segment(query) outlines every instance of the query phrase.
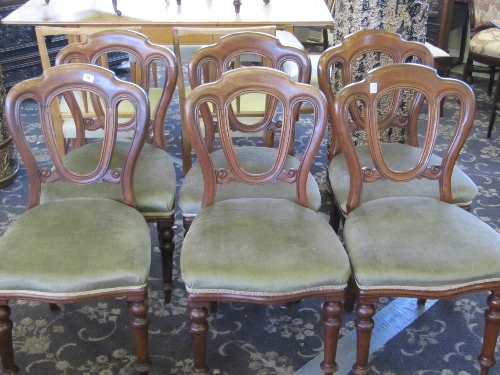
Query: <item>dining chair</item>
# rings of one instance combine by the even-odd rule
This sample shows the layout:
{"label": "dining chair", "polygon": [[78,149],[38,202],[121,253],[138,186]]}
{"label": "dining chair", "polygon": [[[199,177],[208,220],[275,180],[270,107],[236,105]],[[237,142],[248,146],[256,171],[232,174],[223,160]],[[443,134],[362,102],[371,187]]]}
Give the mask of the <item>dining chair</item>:
{"label": "dining chair", "polygon": [[[327,222],[316,212],[308,208],[307,186],[309,170],[320,145],[326,125],[325,98],[319,91],[311,86],[294,82],[283,72],[265,67],[249,67],[225,72],[218,81],[196,87],[188,96],[184,110],[188,132],[203,172],[203,207],[193,222],[184,240],[180,262],[181,272],[188,294],[194,362],[191,373],[210,374],[206,362],[206,338],[208,330],[208,309],[213,302],[230,301],[272,304],[289,302],[312,297],[324,297],[323,320],[325,356],[320,369],[326,374],[331,374],[337,370],[335,359],[344,291],[350,272],[349,261],[338,238]],[[250,92],[260,92],[275,97],[283,111],[282,130],[275,158],[261,163],[258,169],[247,168],[241,162],[231,132],[230,106],[235,97]],[[296,201],[279,198],[242,197],[221,201],[217,201],[217,195],[224,186],[232,184],[271,185],[278,181],[291,185],[296,193]],[[312,119],[308,142],[299,165],[287,166],[287,153],[293,130],[297,110],[302,102],[309,102],[316,110]],[[205,143],[199,121],[199,109],[208,101],[212,104],[217,114],[221,142],[225,157],[225,167],[215,165]],[[270,149],[264,147],[258,148],[264,152]],[[251,131],[259,131],[258,126]]]}
{"label": "dining chair", "polygon": [[[331,208],[330,221],[335,230],[338,231],[340,222],[344,222],[347,215],[347,204],[351,183],[348,165],[340,146],[340,139],[336,133],[333,115],[333,109],[339,89],[364,77],[364,72],[382,65],[415,61],[427,66],[434,67],[434,61],[430,52],[422,43],[405,41],[397,34],[382,30],[364,30],[345,37],[342,43],[332,47],[323,53],[318,66],[319,86],[328,99],[330,121],[332,125],[331,137],[328,152],[328,174],[333,196]],[[379,114],[380,118],[379,125],[380,136],[383,141],[381,145],[388,160],[401,166],[410,163],[411,158],[420,153],[418,134],[418,117],[412,115],[410,111],[420,108],[422,96],[416,96],[407,90],[400,100],[396,102],[397,97],[390,98],[380,103]],[[364,187],[363,202],[390,196],[400,196],[415,195],[439,198],[439,194],[432,182],[422,179],[403,185],[386,180]],[[351,133],[351,139],[362,164],[369,164],[371,160],[364,124],[364,113],[354,104],[349,107],[350,115],[348,122]],[[472,201],[477,194],[477,187],[472,181],[458,166],[453,169],[452,186],[454,203],[468,210]],[[438,164],[442,161],[434,154],[433,161]]]}
{"label": "dining chair", "polygon": [[[85,42],[88,36],[95,33],[107,30],[119,30],[117,29],[136,31],[141,32],[141,26],[129,27],[81,27],[75,28],[44,26],[35,26],[35,33],[43,72],[53,65],[56,53],[47,47],[46,38],[67,38],[69,44]],[[76,139],[76,131],[72,116],[67,104],[63,97],[59,102],[53,102],[52,107],[54,115],[54,119],[57,123],[55,130],[56,131],[58,148],[63,156],[67,151],[66,139]],[[80,90],[75,92],[76,98],[82,109],[85,117],[92,121],[96,117],[87,94]],[[93,133],[87,132],[88,138],[102,138],[102,132],[98,131]],[[102,61],[101,65],[108,69],[107,61]]]}
{"label": "dining chair", "polygon": [[[137,200],[137,208],[143,215],[147,222],[156,222],[160,250],[162,257],[163,286],[165,294],[165,301],[169,302],[171,298],[172,282],[172,259],[175,246],[173,241],[174,235],[173,227],[174,223],[176,180],[175,169],[171,158],[166,151],[164,123],[167,110],[175,90],[177,75],[177,61],[172,52],[164,47],[151,43],[146,36],[133,31],[123,30],[110,30],[90,35],[85,43],[71,44],[62,49],[56,57],[56,65],[65,64],[72,60],[79,60],[85,63],[96,64],[102,55],[114,52],[126,53],[136,62],[138,75],[135,79],[145,91],[151,93],[151,81],[150,66],[153,61],[164,68],[163,84],[155,90],[156,106],[151,106],[148,130],[148,141],[144,146],[139,157],[134,183]],[[84,126],[78,126],[76,147],[64,157],[65,163],[75,168],[86,168],[88,163],[97,162],[103,142],[97,141],[85,144]],[[80,187],[56,185],[45,188],[42,195],[43,201],[51,201],[67,197],[85,195],[96,197],[104,196],[111,199],[120,199],[121,195],[119,189],[112,192],[104,191],[99,185]],[[90,95],[97,117],[93,122],[84,121],[84,125],[94,127],[99,126],[106,111],[98,100]],[[124,139],[117,143],[113,163],[121,163],[126,156],[129,145],[128,140]],[[129,120],[120,123],[120,132],[133,130],[136,120],[132,115]],[[128,103],[131,111],[135,108]]]}
{"label": "dining chair", "polygon": [[[347,216],[343,233],[345,248],[349,256],[357,291],[356,321],[357,337],[357,353],[353,371],[358,375],[370,373],[369,350],[371,333],[374,327],[375,303],[382,297],[411,297],[437,299],[484,291],[489,291],[483,347],[478,359],[482,375],[486,375],[495,362],[494,353],[500,326],[500,234],[479,218],[454,204],[452,184],[455,163],[473,125],[475,110],[475,97],[469,86],[459,80],[439,78],[434,69],[416,64],[394,64],[370,71],[364,80],[343,88],[337,96],[333,111],[334,123],[349,169],[351,183],[347,206]],[[415,91],[423,96],[425,103],[420,114],[426,123],[422,148],[405,163],[399,163],[390,159],[379,138],[378,104],[388,95],[394,98],[402,95],[405,88]],[[394,195],[368,201],[363,200],[364,188],[387,179],[401,185],[406,185],[419,178],[434,180],[438,196],[434,198],[412,194],[401,196]],[[453,97],[459,110],[442,158],[437,160],[433,156],[436,147],[439,124],[439,102],[444,97]],[[372,159],[371,163],[364,163],[353,146],[349,126],[349,108],[353,105],[364,107],[365,113],[363,124],[366,130],[368,148]]]}
{"label": "dining chair", "polygon": [[[488,89],[488,95],[492,94],[495,73],[500,67],[500,29],[491,24],[490,20],[500,20],[500,4],[494,0],[471,0],[469,4],[471,29],[475,32],[469,43],[469,51],[467,60],[464,67],[462,80],[466,81],[472,74],[475,69],[473,63],[476,62],[487,65],[489,68],[490,77]],[[496,114],[496,104],[498,101],[500,84],[498,84],[495,94],[491,116],[487,133],[487,137],[490,139]]]}
{"label": "dining chair", "polygon": [[[292,33],[281,30],[276,30],[276,26],[270,26],[248,27],[234,27],[230,28],[222,27],[209,28],[201,27],[174,27],[172,30],[172,35],[174,51],[178,59],[178,80],[177,80],[180,108],[184,106],[185,99],[191,90],[190,86],[185,84],[188,80],[184,73],[184,66],[195,51],[204,46],[215,43],[223,36],[233,33],[240,32],[261,32],[276,36],[283,45],[292,46],[302,49],[302,45]],[[184,176],[188,172],[192,165],[192,149],[190,141],[186,133],[183,116],[181,111],[182,135],[182,154],[183,168]],[[262,114],[265,102],[253,99],[249,100],[242,99],[242,103],[238,106],[238,114],[241,116]],[[237,57],[234,67],[239,67],[242,61]],[[247,63],[258,63],[263,60],[260,58],[256,60],[252,59]]]}
{"label": "dining chair", "polygon": [[[131,324],[136,348],[138,374],[147,375],[150,368],[148,349],[148,306],[146,301],[151,252],[150,230],[143,217],[135,208],[136,202],[133,182],[135,166],[146,137],[149,120],[148,98],[143,90],[134,84],[119,80],[107,69],[86,64],[68,64],[46,70],[41,77],[19,83],[10,90],[6,98],[5,113],[10,134],[27,170],[30,186],[28,210],[19,216],[0,238],[1,269],[0,276],[0,351],[3,373],[17,373],[19,370],[14,361],[10,300],[23,300],[56,303],[69,303],[105,297],[120,297],[126,299],[132,320]],[[59,153],[57,148],[51,104],[60,94],[85,89],[100,97],[106,104],[105,134],[98,163],[81,170],[71,169]],[[116,144],[117,121],[116,114],[118,103],[123,100],[130,100],[136,109],[136,125],[129,149],[121,165],[111,164]],[[78,197],[43,202],[41,196],[45,185],[98,185],[105,189],[116,189],[122,193],[121,202],[103,198]],[[38,104],[40,121],[34,125],[40,126],[47,154],[41,155],[30,146],[30,135],[23,130],[33,125],[21,115],[21,108],[28,99]],[[82,114],[78,109],[75,113],[77,123],[83,121]]]}
{"label": "dining chair", "polygon": [[[214,66],[208,81],[218,79],[224,72],[229,70],[234,59],[239,56],[257,56],[264,59],[264,64],[271,68],[281,70],[285,64],[295,64],[299,70],[297,82],[309,83],[311,68],[309,58],[303,49],[282,45],[277,38],[269,34],[253,32],[238,32],[221,37],[217,43],[201,48],[193,54],[188,65],[188,73],[191,89],[207,83],[204,69],[208,63]],[[236,108],[237,96],[229,109],[229,114],[232,128],[240,133],[233,132],[233,136],[250,137],[256,133],[253,129],[265,129],[274,132],[281,132],[282,124],[277,115],[277,101],[271,96],[261,93],[247,93],[241,96],[241,102],[253,101],[261,104],[255,109],[254,117],[248,112],[242,117],[243,111]],[[191,223],[202,207],[203,191],[203,175],[201,163],[196,162],[186,174],[179,192],[179,206],[183,214],[184,229],[188,230]],[[238,183],[222,187],[217,196],[218,201],[247,196],[283,198],[294,201],[296,197],[294,188],[281,181],[269,185],[257,186]],[[277,150],[273,148],[275,142],[273,138],[263,145],[268,149],[262,150],[249,145],[237,148],[238,159],[245,168],[259,169],[261,164],[267,165],[267,160],[275,160]],[[214,146],[219,123],[217,116],[206,107],[203,118],[205,144],[216,169],[225,166],[224,150],[220,148],[216,150]],[[308,180],[309,208],[318,211],[321,203],[320,191],[314,177],[310,175]],[[289,155],[286,163],[297,167],[300,163],[299,159]],[[294,144],[293,134],[290,149]],[[214,124],[209,126],[204,124]]]}

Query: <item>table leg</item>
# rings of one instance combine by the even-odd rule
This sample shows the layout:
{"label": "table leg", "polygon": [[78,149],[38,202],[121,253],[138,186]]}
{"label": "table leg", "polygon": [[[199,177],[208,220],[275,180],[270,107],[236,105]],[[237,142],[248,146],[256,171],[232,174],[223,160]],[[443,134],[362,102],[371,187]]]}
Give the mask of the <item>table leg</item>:
{"label": "table leg", "polygon": [[119,17],[120,15],[121,17],[122,13],[121,11],[117,9],[117,0],[112,0],[113,7],[115,12]]}
{"label": "table leg", "polygon": [[234,3],[235,9],[235,13],[239,14],[238,13],[240,12],[240,8],[242,3],[241,0],[234,0],[233,5]]}

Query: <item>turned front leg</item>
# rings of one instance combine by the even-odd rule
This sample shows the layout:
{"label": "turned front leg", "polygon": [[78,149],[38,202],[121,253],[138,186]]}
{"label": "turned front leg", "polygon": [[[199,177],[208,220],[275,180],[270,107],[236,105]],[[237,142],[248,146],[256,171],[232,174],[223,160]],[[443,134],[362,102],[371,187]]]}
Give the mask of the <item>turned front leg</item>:
{"label": "turned front leg", "polygon": [[149,319],[147,315],[149,307],[148,306],[143,299],[139,301],[129,301],[129,310],[131,315],[133,332],[136,350],[137,362],[136,368],[140,375],[147,375],[151,368],[151,364],[149,359],[148,336]]}
{"label": "turned front leg", "polygon": [[2,364],[3,373],[17,373],[20,369],[15,365],[14,358],[14,354],[12,336],[13,323],[10,319],[11,309],[6,303],[0,306],[0,356]]}
{"label": "turned front leg", "polygon": [[173,286],[173,256],[175,248],[174,237],[174,230],[172,229],[173,219],[171,220],[162,220],[157,222],[157,228],[159,244],[159,248],[161,253],[162,263],[162,272],[163,282],[164,298],[166,303],[170,303]]}
{"label": "turned front leg", "polygon": [[355,322],[357,334],[357,343],[356,362],[353,366],[353,372],[358,375],[363,375],[368,374],[370,370],[370,366],[368,365],[371,334],[374,327],[374,322],[372,318],[375,314],[375,307],[373,303],[368,303],[358,302],[356,309],[357,317]]}
{"label": "turned front leg", "polygon": [[336,362],[336,356],[339,333],[342,322],[340,316],[342,312],[342,303],[338,301],[332,301],[326,300],[323,306],[323,318],[324,340],[324,359],[320,365],[322,371],[326,374],[332,374],[338,370],[338,366]]}
{"label": "turned front leg", "polygon": [[206,364],[206,343],[208,328],[207,317],[208,319],[208,310],[205,304],[189,301],[190,309],[190,319],[191,321],[190,332],[192,344],[194,365],[191,370],[191,375],[209,375],[209,370]]}
{"label": "turned front leg", "polygon": [[500,329],[500,289],[499,291],[495,291],[490,294],[487,300],[488,308],[485,312],[485,326],[483,344],[481,353],[478,357],[478,361],[481,366],[481,375],[487,375],[491,367],[495,365],[496,361],[494,357],[495,349]]}

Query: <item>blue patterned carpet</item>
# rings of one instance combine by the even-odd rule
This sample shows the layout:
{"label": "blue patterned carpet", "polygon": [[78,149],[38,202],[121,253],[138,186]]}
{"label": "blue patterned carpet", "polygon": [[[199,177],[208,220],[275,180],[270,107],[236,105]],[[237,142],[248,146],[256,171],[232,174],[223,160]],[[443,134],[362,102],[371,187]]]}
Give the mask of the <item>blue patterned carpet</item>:
{"label": "blue patterned carpet", "polygon": [[[23,374],[51,375],[90,374],[109,375],[113,374],[126,375],[134,373],[134,351],[126,302],[122,299],[105,299],[61,306],[60,312],[51,312],[46,304],[19,302],[12,302],[12,318],[14,322],[14,341],[17,363]],[[322,351],[321,300],[302,301],[292,307],[237,304],[220,304],[219,312],[211,316],[210,323],[208,362],[213,374],[238,375],[242,374],[275,375],[292,374]],[[465,297],[440,301],[407,328],[402,331],[371,357],[372,374],[395,375],[465,375],[478,373],[478,366],[475,359],[480,352],[484,322],[483,313],[486,306],[485,293]],[[177,267],[183,238],[182,222],[179,214],[176,221],[175,286],[173,302],[167,306],[162,300],[160,276],[160,257],[155,230],[151,227],[154,244],[149,296],[150,316],[150,351],[153,368],[150,374],[188,374],[192,364],[188,329],[187,298]],[[459,164],[479,187],[479,195],[472,205],[472,212],[500,232],[500,119],[490,140],[485,138],[492,99],[485,94],[486,81],[476,78],[474,86],[479,101],[475,126],[459,158]],[[0,191],[0,232],[4,231],[26,209],[28,184],[25,170],[22,166],[18,176],[12,184]],[[173,156],[180,157],[179,103],[175,100],[167,115],[166,131],[169,151]],[[325,177],[326,141],[314,165],[313,172],[323,190],[326,186]],[[451,135],[451,129],[445,125],[447,121],[457,114],[453,103],[446,103],[439,147],[444,145]],[[43,138],[37,134],[34,122],[31,143],[44,161]],[[354,329],[354,314],[343,314],[342,336]],[[23,112],[25,116],[34,118],[34,108],[28,105]],[[325,194],[322,212],[327,213],[330,207]],[[177,165],[178,185],[182,184],[181,167]],[[298,135],[307,128],[307,120],[299,126]],[[500,374],[499,364],[490,374]],[[382,309],[389,301],[382,301],[377,308]],[[296,147],[301,147],[300,137]]]}

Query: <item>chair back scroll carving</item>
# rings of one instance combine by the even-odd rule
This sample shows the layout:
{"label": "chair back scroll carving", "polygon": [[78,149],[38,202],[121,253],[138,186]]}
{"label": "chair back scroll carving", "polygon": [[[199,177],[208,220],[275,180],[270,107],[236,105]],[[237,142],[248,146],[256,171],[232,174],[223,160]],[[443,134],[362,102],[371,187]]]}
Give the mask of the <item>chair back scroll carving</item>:
{"label": "chair back scroll carving", "polygon": [[[336,94],[341,88],[351,83],[362,80],[368,70],[384,65],[395,63],[417,62],[427,66],[434,67],[434,59],[431,52],[421,43],[406,41],[400,35],[384,30],[365,30],[346,36],[341,43],[330,48],[322,54],[318,67],[318,78],[320,87],[327,97],[329,103],[334,103]],[[414,99],[412,93],[396,91],[384,100],[378,112],[380,130],[391,128],[406,128],[406,138],[405,142],[411,145],[418,146],[416,123],[409,121],[406,114],[418,108],[421,98]],[[352,133],[362,128],[363,120],[363,114],[354,102],[350,107],[350,116],[349,121]],[[329,161],[340,152],[340,145],[335,134],[335,129],[332,129],[332,138],[328,152]],[[401,109],[405,101],[410,104]]]}
{"label": "chair back scroll carving", "polygon": [[[306,52],[297,48],[283,45],[274,36],[260,32],[253,32],[243,31],[223,36],[215,44],[203,47],[193,54],[188,64],[188,74],[191,88],[196,88],[209,79],[213,81],[219,79],[224,72],[230,70],[232,62],[243,55],[256,55],[262,57],[264,66],[283,71],[284,64],[288,62],[296,64],[299,73],[297,81],[301,83],[309,83],[311,75],[311,62]],[[270,97],[267,97],[265,112],[259,121],[251,125],[240,122],[231,106],[229,114],[231,125],[236,129],[243,132],[249,128],[265,130],[279,130],[273,128],[273,123],[277,102]],[[205,137],[209,150],[213,151],[213,144],[215,137],[215,127],[207,127]],[[203,112],[206,125],[215,123],[206,107]],[[207,66],[214,66],[211,76],[207,78]]]}
{"label": "chair back scroll carving", "polygon": [[[106,182],[121,183],[123,188],[123,202],[134,207],[136,203],[133,188],[133,177],[135,165],[146,136],[149,122],[149,102],[144,90],[134,84],[118,80],[113,72],[103,68],[86,64],[73,63],[47,69],[41,77],[25,81],[12,88],[6,100],[6,116],[9,130],[28,171],[30,186],[29,209],[40,204],[41,184],[59,181],[74,184],[89,184]],[[99,97],[104,106],[104,137],[101,157],[94,170],[84,174],[80,174],[68,169],[65,165],[56,143],[55,126],[51,105],[61,95],[73,97],[72,91],[85,90]],[[48,153],[53,163],[53,169],[40,167],[24,135],[19,104],[26,99],[34,99],[40,108],[41,126],[47,146]],[[122,168],[111,169],[110,164],[117,136],[118,124],[118,104],[124,100],[131,101],[135,110],[135,129],[129,153]],[[75,122],[83,126],[83,116],[78,105],[72,109]]]}
{"label": "chair back scroll carving", "polygon": [[[264,184],[279,180],[289,183],[297,183],[297,202],[307,208],[306,187],[307,177],[313,160],[319,148],[326,125],[325,100],[321,92],[311,86],[294,82],[285,73],[265,67],[247,67],[223,73],[218,81],[200,86],[193,90],[187,99],[184,109],[184,116],[187,120],[187,130],[200,163],[204,179],[204,193],[202,207],[211,205],[215,202],[216,188],[217,184],[224,184],[234,182],[242,182],[248,184]],[[238,161],[231,135],[231,103],[237,96],[256,92],[271,96],[282,108],[282,129],[276,157],[273,164],[268,171],[256,174],[243,170]],[[309,141],[297,170],[284,170],[284,164],[292,137],[295,118],[298,109],[303,102],[309,103],[314,109],[314,116],[313,125]],[[215,170],[210,157],[208,148],[199,125],[199,113],[202,107],[208,103],[212,105],[217,116],[222,148],[229,166],[229,170],[221,169]],[[261,127],[254,127],[245,130],[249,133],[260,131],[266,125],[262,123]]]}
{"label": "chair back scroll carving", "polygon": [[[150,133],[152,134],[152,141],[156,147],[165,149],[164,126],[164,121],[168,107],[173,95],[177,78],[177,60],[173,53],[165,47],[151,43],[145,35],[134,31],[126,30],[109,30],[89,35],[84,43],[70,45],[61,50],[56,58],[56,65],[64,64],[76,60],[90,64],[99,64],[99,59],[108,53],[117,52],[126,53],[134,58],[134,63],[138,65],[136,76],[131,79],[148,92],[151,86],[151,73],[152,65],[160,61],[165,68],[165,75],[162,94],[155,113],[151,113]],[[95,96],[91,96],[99,123],[101,123],[103,115],[101,105]],[[131,120],[120,125],[120,131],[127,131],[134,127],[135,119]],[[79,140],[76,147],[83,145],[83,140],[80,136],[84,134],[83,129],[77,130]]]}
{"label": "chair back scroll carving", "polygon": [[[381,179],[388,179],[398,182],[403,182],[418,178],[423,178],[439,180],[440,199],[452,204],[451,185],[451,175],[460,151],[465,142],[473,123],[475,108],[475,97],[469,86],[458,80],[440,78],[433,69],[416,64],[393,64],[369,72],[363,81],[349,85],[340,91],[330,112],[335,124],[342,150],[348,163],[350,178],[350,190],[347,205],[347,213],[360,205],[363,183],[371,183]],[[385,161],[378,132],[377,106],[386,93],[392,91],[398,92],[403,88],[414,90],[420,95],[427,106],[427,124],[420,156],[413,167],[400,171],[392,169]],[[458,98],[460,109],[454,132],[444,153],[441,165],[429,165],[437,137],[440,115],[440,101],[446,97]],[[354,101],[365,109],[363,125],[366,130],[367,142],[375,168],[370,168],[360,165],[351,138],[350,130],[348,126],[349,109]],[[419,113],[412,113],[417,119]]]}

